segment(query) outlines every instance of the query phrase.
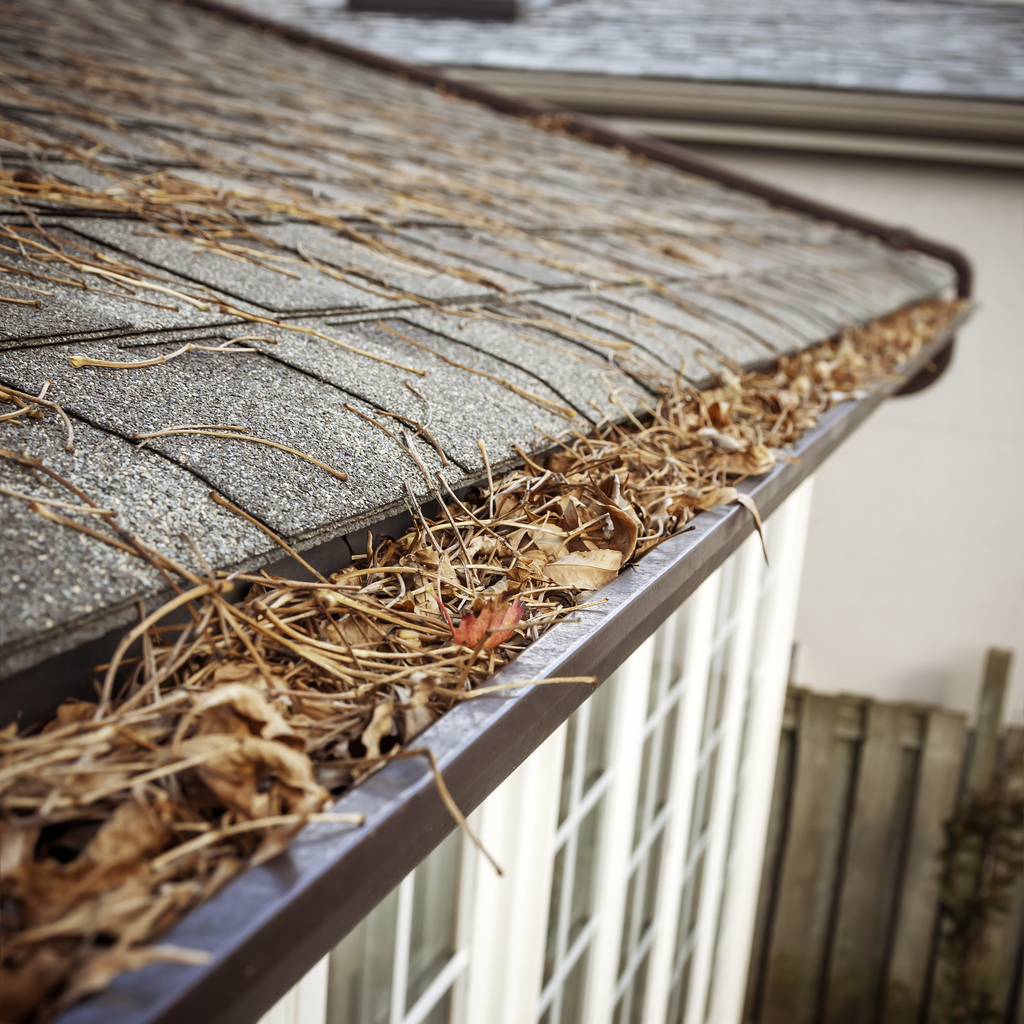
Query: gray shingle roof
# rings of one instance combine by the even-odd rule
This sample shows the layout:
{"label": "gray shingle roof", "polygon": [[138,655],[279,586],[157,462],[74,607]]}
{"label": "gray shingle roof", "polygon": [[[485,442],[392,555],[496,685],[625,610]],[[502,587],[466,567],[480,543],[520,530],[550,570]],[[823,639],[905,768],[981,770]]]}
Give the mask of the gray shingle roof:
{"label": "gray shingle roof", "polygon": [[522,17],[512,24],[451,19],[432,20],[348,12],[339,0],[239,0],[237,5],[276,20],[410,62],[478,68],[584,73],[889,92],[1024,101],[1024,6],[1018,3],[952,2],[945,0],[719,0],[567,0],[546,5],[525,5]]}
{"label": "gray shingle roof", "polygon": [[[0,385],[37,393],[43,382],[77,425],[74,453],[55,419],[3,423],[0,445],[36,456],[74,481],[149,543],[198,568],[184,531],[217,569],[267,564],[278,553],[266,536],[208,500],[211,487],[301,548],[332,542],[401,508],[405,480],[422,499],[428,491],[417,463],[398,442],[403,418],[426,424],[448,462],[446,480],[460,488],[484,477],[481,438],[496,469],[545,446],[557,432],[633,410],[683,361],[694,384],[708,380],[697,351],[752,366],[952,287],[948,265],[785,210],[704,179],[598,147],[161,0],[5,0],[0,4],[5,198],[0,200],[0,297],[40,304],[0,303]],[[4,671],[9,674],[126,622],[165,586],[142,562],[34,514],[21,500],[4,496],[0,543]],[[161,437],[139,451],[134,435],[188,423],[240,426],[349,474],[345,483],[295,454],[257,443],[192,434]],[[127,370],[68,364],[71,355],[128,362],[170,353],[186,342],[212,346],[253,334],[251,354],[193,352],[164,365]],[[212,189],[166,232],[153,226],[168,190],[182,180]],[[2,461],[0,485],[23,493],[54,497],[54,490],[21,467]],[[430,474],[442,469],[442,457],[423,434],[409,441]],[[13,171],[44,183],[17,197]],[[208,217],[233,216],[233,239]],[[90,269],[120,267],[121,284]],[[156,280],[164,292],[130,288]]]}

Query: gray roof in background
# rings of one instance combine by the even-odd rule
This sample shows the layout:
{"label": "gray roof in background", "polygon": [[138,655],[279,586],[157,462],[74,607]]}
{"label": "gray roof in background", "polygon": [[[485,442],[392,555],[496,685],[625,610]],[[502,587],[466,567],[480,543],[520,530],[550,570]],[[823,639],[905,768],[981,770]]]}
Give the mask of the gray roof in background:
{"label": "gray roof in background", "polygon": [[[684,359],[695,384],[707,381],[697,351],[753,366],[952,287],[951,267],[658,164],[646,163],[161,0],[1,0],[4,117],[15,126],[0,152],[7,171],[30,167],[59,181],[99,188],[160,171],[222,189],[285,197],[345,223],[345,231],[292,216],[246,214],[291,276],[212,253],[139,220],[41,199],[0,204],[0,226],[38,227],[60,243],[161,273],[168,287],[195,291],[254,314],[319,331],[425,373],[419,377],[312,336],[182,304],[171,310],[52,282],[38,307],[0,303],[0,384],[37,393],[43,382],[76,423],[77,445],[69,454],[56,418],[0,424],[0,445],[36,456],[75,482],[150,544],[199,569],[183,531],[218,569],[266,565],[280,554],[265,535],[208,499],[211,487],[302,548],[331,541],[400,510],[404,480],[425,498],[425,481],[409,453],[352,408],[399,431],[389,413],[425,421],[447,458],[446,479],[456,488],[484,478],[480,438],[497,469],[546,446],[550,435],[619,414],[610,393],[633,412]],[[136,559],[36,515],[18,499],[2,497],[0,594],[6,675],[133,618],[135,602],[161,593],[163,581]],[[133,435],[183,423],[238,424],[349,473],[345,483],[287,452],[252,443],[201,436],[169,436],[138,450]],[[187,340],[212,345],[249,333],[261,335],[252,354],[191,353],[166,365],[126,370],[69,366],[71,354],[126,361],[169,353]],[[1,461],[0,484],[23,493],[63,497],[14,464]],[[24,299],[27,278],[0,274],[0,295]],[[40,269],[0,237],[5,268]],[[429,473],[442,468],[439,453],[422,438],[413,442]],[[345,274],[342,281],[300,261],[303,252]],[[378,326],[380,320],[424,347],[417,347]],[[387,253],[358,240],[387,239]],[[482,306],[512,319],[481,318]]]}
{"label": "gray roof in background", "polygon": [[928,0],[556,0],[548,5],[524,4],[522,16],[513,23],[417,18],[349,12],[340,0],[235,0],[234,4],[260,15],[409,62],[474,68],[594,74],[883,92],[994,100],[1024,101],[1024,4]]}

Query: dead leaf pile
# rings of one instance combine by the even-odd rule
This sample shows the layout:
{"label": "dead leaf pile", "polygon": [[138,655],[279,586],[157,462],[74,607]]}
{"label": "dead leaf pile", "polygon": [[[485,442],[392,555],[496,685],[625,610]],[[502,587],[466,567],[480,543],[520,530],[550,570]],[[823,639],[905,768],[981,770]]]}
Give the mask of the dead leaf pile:
{"label": "dead leaf pile", "polygon": [[[324,818],[331,799],[388,758],[408,750],[413,737],[458,701],[473,696],[494,672],[628,563],[684,528],[699,511],[737,500],[736,481],[772,470],[779,449],[793,442],[831,406],[892,375],[958,313],[961,304],[934,300],[777,363],[767,374],[719,367],[719,387],[701,393],[679,380],[640,421],[629,415],[590,434],[566,433],[541,463],[532,461],[478,492],[439,504],[433,519],[413,508],[414,527],[398,539],[367,537],[366,549],[332,577],[290,581],[265,572],[201,577],[154,550],[120,526],[115,510],[100,509],[76,486],[30,456],[0,451],[28,472],[65,488],[74,502],[43,501],[18,493],[36,512],[144,559],[163,573],[178,595],[128,633],[110,664],[98,668],[96,703],[67,701],[44,726],[0,731],[0,1019],[11,1022],[41,1020],[104,985],[118,973],[162,958],[201,963],[202,953],[151,944],[167,927],[245,868],[278,855],[305,823]],[[239,600],[228,592],[239,584],[248,589]],[[167,620],[171,611],[184,612],[186,622]]]}

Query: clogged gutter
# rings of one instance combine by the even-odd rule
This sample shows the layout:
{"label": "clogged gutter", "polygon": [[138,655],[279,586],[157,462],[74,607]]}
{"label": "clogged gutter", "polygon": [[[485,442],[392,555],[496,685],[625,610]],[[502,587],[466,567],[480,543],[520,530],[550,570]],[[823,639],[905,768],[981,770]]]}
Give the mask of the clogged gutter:
{"label": "clogged gutter", "polygon": [[[165,574],[179,595],[131,631],[109,665],[97,667],[97,702],[66,702],[42,728],[0,732],[2,883],[0,1019],[38,1022],[105,985],[117,974],[160,959],[200,962],[204,954],[153,944],[172,923],[247,867],[278,855],[304,823],[328,815],[331,799],[391,757],[410,754],[416,734],[457,702],[483,692],[490,676],[557,620],[598,594],[623,566],[681,530],[700,511],[738,500],[737,481],[766,473],[823,411],[890,377],[957,316],[962,303],[936,300],[890,316],[752,374],[718,365],[718,386],[702,393],[677,380],[644,415],[590,433],[566,432],[540,464],[532,461],[462,499],[440,492],[444,478],[427,481],[441,500],[433,520],[413,506],[414,528],[398,539],[376,538],[340,573],[301,582],[258,572],[234,577],[251,586],[244,600],[229,604],[225,574],[196,575],[121,528],[114,509],[98,509],[84,492],[27,454],[1,453],[22,468],[28,488],[42,476],[54,484],[53,499],[18,493],[36,513],[143,557]],[[189,624],[168,624],[166,614],[184,607]]]}
{"label": "clogged gutter", "polygon": [[[638,167],[595,168],[589,150],[551,147],[554,170],[524,178],[516,145],[463,145],[439,105],[397,90],[331,93],[335,76],[296,68],[268,76],[269,42],[250,67],[231,59],[213,77],[204,28],[176,21],[177,49],[154,37],[148,7],[124,3],[46,7],[36,2],[5,21],[0,136],[18,159],[0,170],[0,270],[4,313],[53,310],[63,295],[103,300],[186,326],[198,312],[230,328],[224,344],[192,344],[149,360],[68,356],[83,391],[101,370],[131,375],[171,360],[250,359],[246,340],[271,344],[297,334],[360,359],[367,375],[398,367],[427,410],[422,423],[377,405],[372,423],[420,467],[439,514],[428,520],[409,493],[413,528],[400,538],[374,537],[341,573],[301,580],[206,570],[202,541],[189,569],[125,529],[128,510],[105,505],[33,456],[33,420],[62,416],[70,449],[74,425],[57,400],[69,394],[0,389],[1,418],[20,451],[0,451],[13,469],[3,494],[41,517],[139,558],[161,573],[178,596],[131,630],[109,664],[97,666],[95,702],[66,702],[46,724],[0,733],[0,1020],[41,1022],[127,971],[161,959],[200,963],[206,954],[160,945],[160,934],[246,868],[275,857],[307,822],[331,817],[331,799],[392,758],[416,755],[416,735],[457,703],[486,691],[490,677],[550,626],[600,595],[602,585],[707,509],[741,499],[737,482],[766,472],[827,408],[891,376],[958,315],[959,303],[935,301],[905,310],[752,374],[708,354],[714,385],[703,393],[660,375],[667,368],[596,328],[515,299],[484,264],[409,240],[403,227],[425,221],[493,237],[495,256],[512,258],[524,282],[553,276],[587,289],[640,286],[685,314],[679,280],[728,265],[715,256],[740,213],[721,208],[702,183],[679,177],[702,212],[697,218],[605,199],[609,186],[640,201],[624,184]],[[611,421],[548,438],[549,452],[459,500],[419,457],[416,438],[446,456],[431,434],[431,403],[416,389],[425,371],[352,343],[360,339],[319,321],[287,317],[87,238],[61,224],[68,217],[134,223],[132,239],[153,234],[286,282],[329,277],[347,309],[416,307],[460,325],[483,317],[541,330],[574,346],[574,359],[600,352],[638,391],[610,390]],[[230,423],[174,424],[137,439],[184,433],[280,449],[337,483],[347,469]],[[574,411],[495,373],[457,362],[460,372],[483,375],[572,428]],[[419,284],[441,276],[465,281],[465,295],[500,297],[506,311],[423,296]],[[344,242],[330,265],[283,229],[325,230]],[[790,238],[789,222],[758,227],[743,245]],[[595,226],[618,242],[600,256],[582,243]],[[855,273],[842,288],[875,297]],[[266,527],[213,492],[209,498]],[[116,47],[120,37],[133,39],[130,59]],[[239,602],[228,596],[240,583],[249,589]],[[586,188],[556,184],[578,174]],[[666,283],[646,268],[668,266]],[[406,159],[426,139],[421,161]]]}

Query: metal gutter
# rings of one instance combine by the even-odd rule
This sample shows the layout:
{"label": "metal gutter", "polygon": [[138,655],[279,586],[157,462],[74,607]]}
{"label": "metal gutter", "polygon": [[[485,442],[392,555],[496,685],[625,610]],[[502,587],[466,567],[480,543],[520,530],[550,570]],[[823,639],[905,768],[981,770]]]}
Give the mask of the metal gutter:
{"label": "metal gutter", "polygon": [[723,123],[692,119],[623,117],[616,116],[605,119],[616,130],[653,136],[667,141],[809,153],[837,154],[934,163],[950,163],[975,167],[1024,168],[1024,146],[953,139],[935,139],[912,134],[900,135],[844,130],[824,130],[775,125],[727,121]]}
{"label": "metal gutter", "polygon": [[[333,810],[365,814],[365,824],[358,828],[328,824],[310,824],[280,857],[239,877],[214,898],[185,917],[160,941],[212,953],[211,963],[204,967],[158,964],[118,978],[106,990],[62,1014],[57,1024],[251,1024],[311,968],[455,827],[437,794],[426,759],[396,760],[339,799]],[[606,602],[554,627],[495,677],[501,683],[565,675],[591,674],[605,680],[753,531],[750,514],[737,505],[698,515],[691,528],[647,554],[600,593]],[[584,701],[593,688],[582,684],[529,687],[462,703],[426,731],[416,745],[433,751],[455,801],[467,813],[476,807]],[[742,484],[766,518],[900,385],[893,381],[864,399],[835,406],[793,449],[798,461],[782,463],[767,477]],[[907,367],[914,373],[950,343],[953,324]]]}
{"label": "metal gutter", "polygon": [[1024,144],[1024,102],[992,99],[970,99],[940,95],[916,95],[833,88],[814,88],[761,83],[706,81],[673,78],[514,69],[449,65],[443,69],[450,75],[531,99],[551,102],[594,117],[671,123],[676,121],[698,123],[723,129],[729,125],[821,130],[830,132],[873,133],[899,139],[914,137],[929,141]]}

